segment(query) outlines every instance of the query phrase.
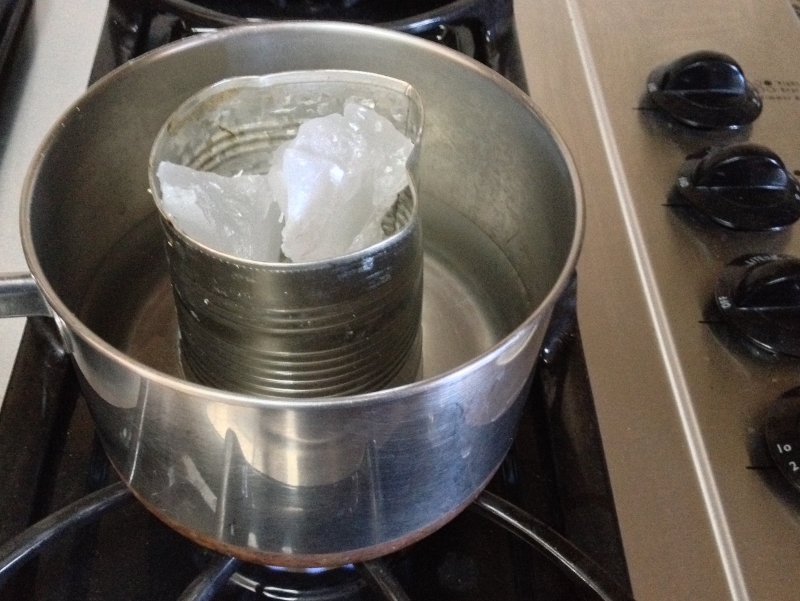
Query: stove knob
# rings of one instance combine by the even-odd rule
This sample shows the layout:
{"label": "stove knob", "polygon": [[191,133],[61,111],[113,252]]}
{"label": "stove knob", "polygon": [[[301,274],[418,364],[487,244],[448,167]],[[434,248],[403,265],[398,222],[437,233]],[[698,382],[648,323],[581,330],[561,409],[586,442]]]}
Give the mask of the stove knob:
{"label": "stove knob", "polygon": [[681,169],[677,180],[676,189],[681,196],[708,217],[720,225],[737,230],[771,230],[788,226],[800,218],[800,186],[777,155],[766,147],[748,143],[709,149],[698,154],[689,156]]}
{"label": "stove knob", "polygon": [[762,107],[760,95],[746,80],[741,68],[734,59],[727,55],[710,51],[701,51],[687,55],[653,71],[648,78],[647,87],[648,96],[656,105],[678,121],[688,126],[702,129],[735,128],[752,123],[760,114]]}
{"label": "stove knob", "polygon": [[800,387],[787,391],[772,404],[768,410],[765,423],[765,436],[770,454],[781,472],[795,488],[800,489]]}
{"label": "stove knob", "polygon": [[800,357],[800,259],[785,255],[760,254],[739,257],[725,267],[720,275],[715,294],[716,303],[727,323],[756,345],[770,351]]}

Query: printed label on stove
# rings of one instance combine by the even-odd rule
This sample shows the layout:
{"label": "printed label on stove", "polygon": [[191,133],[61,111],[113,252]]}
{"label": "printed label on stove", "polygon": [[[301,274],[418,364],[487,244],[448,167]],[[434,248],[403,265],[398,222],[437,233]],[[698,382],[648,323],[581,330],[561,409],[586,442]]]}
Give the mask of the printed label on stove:
{"label": "printed label on stove", "polygon": [[[788,476],[795,475],[800,471],[800,465],[798,465],[798,457],[795,457],[795,460],[790,460],[787,458],[782,459],[784,463],[783,467],[785,472],[789,472]],[[777,456],[788,454],[793,457],[796,455],[793,452],[793,446],[790,444],[778,442],[779,443],[773,443],[777,449]],[[780,465],[780,459],[779,461],[779,467]]]}
{"label": "printed label on stove", "polygon": [[789,79],[766,79],[757,82],[753,82],[754,87],[758,90],[764,100],[777,101],[800,101],[800,81]]}
{"label": "printed label on stove", "polygon": [[800,490],[800,444],[798,444],[798,434],[797,425],[800,418],[800,386],[786,392],[769,406],[765,422],[765,436],[771,456],[779,469],[792,485]]}
{"label": "printed label on stove", "polygon": [[779,255],[773,254],[763,254],[761,255],[753,255],[748,257],[744,259],[743,264],[750,267],[760,264],[765,264],[780,259]]}

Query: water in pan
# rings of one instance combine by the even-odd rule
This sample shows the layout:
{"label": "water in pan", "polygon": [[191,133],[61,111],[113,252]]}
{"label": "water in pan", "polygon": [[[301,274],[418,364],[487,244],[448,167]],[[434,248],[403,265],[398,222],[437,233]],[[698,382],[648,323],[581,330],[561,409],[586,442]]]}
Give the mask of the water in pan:
{"label": "water in pan", "polygon": [[[516,272],[504,255],[479,229],[453,211],[439,211],[446,214],[423,220],[425,246],[422,325],[423,331],[423,353],[421,377],[428,378],[452,369],[485,352],[516,327],[531,310],[531,303]],[[167,373],[180,375],[177,347],[177,326],[158,220],[154,214],[119,242],[101,267],[84,298],[81,316],[85,323],[108,342],[139,361]]]}

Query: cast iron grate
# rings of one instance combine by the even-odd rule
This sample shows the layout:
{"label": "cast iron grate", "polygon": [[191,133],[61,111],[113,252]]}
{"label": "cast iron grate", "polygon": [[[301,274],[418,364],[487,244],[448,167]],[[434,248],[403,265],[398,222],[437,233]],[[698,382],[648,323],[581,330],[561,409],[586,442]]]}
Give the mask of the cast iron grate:
{"label": "cast iron grate", "polygon": [[[546,525],[493,493],[483,491],[472,505],[472,509],[501,526],[555,562],[592,595],[589,599],[607,601],[631,601],[631,596],[591,559]],[[107,512],[114,510],[134,498],[123,483],[116,483],[86,496],[49,516],[10,540],[0,547],[0,588],[22,566],[46,547],[71,529],[97,520]],[[214,556],[179,597],[180,601],[211,601],[241,565],[234,557]],[[405,601],[409,598],[383,559],[361,563],[356,567],[367,583],[388,601]]]}

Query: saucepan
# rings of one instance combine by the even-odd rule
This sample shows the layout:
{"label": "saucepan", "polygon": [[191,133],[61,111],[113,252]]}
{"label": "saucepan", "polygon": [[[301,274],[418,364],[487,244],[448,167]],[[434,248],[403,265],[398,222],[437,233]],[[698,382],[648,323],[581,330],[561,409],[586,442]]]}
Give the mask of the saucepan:
{"label": "saucepan", "polygon": [[[52,315],[75,365],[98,432],[114,468],[144,505],[163,521],[205,545],[250,561],[290,567],[334,566],[387,554],[424,536],[450,520],[476,496],[498,468],[515,435],[531,373],[553,307],[576,265],[583,228],[583,210],[577,175],[563,143],[525,94],[489,69],[447,48],[404,34],[367,26],[320,22],[296,22],[235,27],[177,42],[131,61],[92,86],[63,116],[45,139],[28,174],[21,204],[22,243],[31,274],[4,278],[0,315]],[[344,69],[377,73],[409,82],[419,92],[427,117],[418,168],[418,198],[424,244],[421,372],[416,382],[374,392],[338,397],[290,399],[250,396],[204,386],[182,377],[174,305],[158,215],[148,187],[148,159],[156,134],[173,111],[197,91],[225,78],[306,69]]]}

